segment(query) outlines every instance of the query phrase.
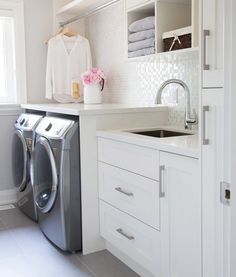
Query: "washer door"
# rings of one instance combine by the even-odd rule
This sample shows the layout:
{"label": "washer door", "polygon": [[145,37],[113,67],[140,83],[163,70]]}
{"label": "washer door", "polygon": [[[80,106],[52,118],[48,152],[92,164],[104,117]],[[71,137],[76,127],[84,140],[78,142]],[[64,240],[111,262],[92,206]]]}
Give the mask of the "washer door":
{"label": "washer door", "polygon": [[16,130],[13,137],[12,161],[13,177],[14,184],[15,186],[20,192],[24,191],[26,187],[29,180],[29,171],[30,157],[26,142],[21,131],[17,130]]}
{"label": "washer door", "polygon": [[48,140],[44,137],[40,137],[37,142],[33,151],[32,158],[32,165],[31,172],[32,182],[34,190],[34,196],[36,205],[40,209],[42,213],[47,213],[53,208],[56,198],[58,186],[57,168],[53,152],[50,145]]}

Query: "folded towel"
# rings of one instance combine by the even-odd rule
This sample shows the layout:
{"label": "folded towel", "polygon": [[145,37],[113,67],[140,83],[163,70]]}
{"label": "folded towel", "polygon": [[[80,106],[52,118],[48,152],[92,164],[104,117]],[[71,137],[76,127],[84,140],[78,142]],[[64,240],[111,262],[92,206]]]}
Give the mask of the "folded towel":
{"label": "folded towel", "polygon": [[151,39],[141,40],[143,41],[133,42],[128,44],[128,51],[130,52],[140,50],[146,48],[154,47],[155,45],[155,38],[149,38]]}
{"label": "folded towel", "polygon": [[131,33],[129,36],[129,42],[134,42],[144,40],[146,39],[155,37],[155,29],[149,29],[151,30],[139,31],[141,32]]}
{"label": "folded towel", "polygon": [[128,53],[128,57],[131,58],[142,56],[151,55],[151,54],[155,54],[155,48],[153,47],[149,47],[151,48],[146,48],[139,50],[131,52]]}
{"label": "folded towel", "polygon": [[153,29],[155,28],[155,17],[153,16],[149,16],[151,17],[147,17],[143,19],[136,21],[131,24],[130,23],[129,30],[131,32],[138,32],[146,30]]}

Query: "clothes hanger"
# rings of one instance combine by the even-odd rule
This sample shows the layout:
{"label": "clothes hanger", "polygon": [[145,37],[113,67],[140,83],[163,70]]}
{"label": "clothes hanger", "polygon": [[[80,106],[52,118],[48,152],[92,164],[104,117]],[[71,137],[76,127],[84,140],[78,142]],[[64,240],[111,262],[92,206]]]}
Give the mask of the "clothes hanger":
{"label": "clothes hanger", "polygon": [[45,45],[46,43],[47,45],[50,40],[51,39],[58,35],[62,35],[62,36],[64,35],[68,37],[78,36],[77,35],[79,34],[75,32],[70,28],[68,27],[63,27],[59,28],[59,29],[56,34],[45,41]]}
{"label": "clothes hanger", "polygon": [[63,27],[59,32],[58,34],[63,35],[70,37],[78,35],[77,34],[77,33],[73,31],[73,30],[68,27]]}

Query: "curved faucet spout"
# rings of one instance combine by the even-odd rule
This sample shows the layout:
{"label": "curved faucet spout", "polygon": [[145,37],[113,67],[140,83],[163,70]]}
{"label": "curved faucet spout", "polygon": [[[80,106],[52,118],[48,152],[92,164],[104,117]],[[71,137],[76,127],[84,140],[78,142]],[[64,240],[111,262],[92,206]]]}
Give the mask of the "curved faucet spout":
{"label": "curved faucet spout", "polygon": [[181,80],[177,79],[170,79],[166,81],[160,86],[160,87],[157,93],[155,104],[162,104],[162,94],[165,87],[170,84],[177,84],[179,85],[184,89],[186,101],[185,123],[185,129],[191,129],[192,125],[196,125],[198,122],[197,115],[195,110],[193,110],[193,116],[191,112],[190,99],[190,92],[189,88],[186,83]]}

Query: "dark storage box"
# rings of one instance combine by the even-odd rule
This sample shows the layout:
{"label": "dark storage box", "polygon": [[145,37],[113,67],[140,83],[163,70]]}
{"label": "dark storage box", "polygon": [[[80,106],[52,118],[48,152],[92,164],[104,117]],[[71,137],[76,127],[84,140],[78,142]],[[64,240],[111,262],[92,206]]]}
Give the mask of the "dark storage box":
{"label": "dark storage box", "polygon": [[[166,33],[163,34],[163,45],[164,49],[163,50],[164,52],[178,50],[182,49],[191,48],[192,46],[192,36],[191,32],[189,32],[189,28],[185,28],[181,29]],[[183,33],[187,31],[188,31],[188,33]]]}

